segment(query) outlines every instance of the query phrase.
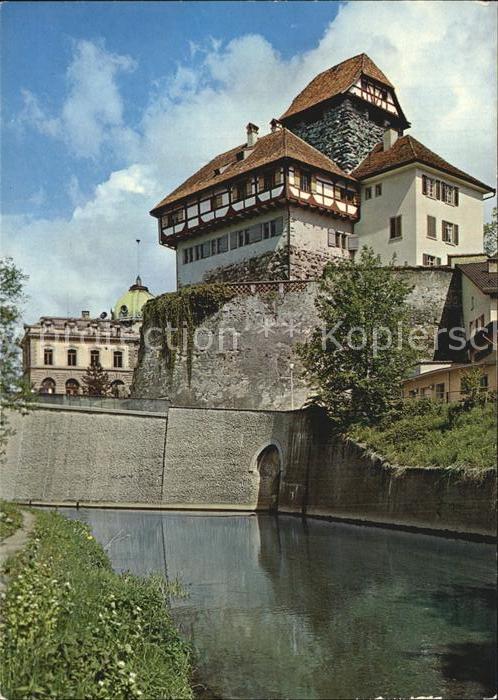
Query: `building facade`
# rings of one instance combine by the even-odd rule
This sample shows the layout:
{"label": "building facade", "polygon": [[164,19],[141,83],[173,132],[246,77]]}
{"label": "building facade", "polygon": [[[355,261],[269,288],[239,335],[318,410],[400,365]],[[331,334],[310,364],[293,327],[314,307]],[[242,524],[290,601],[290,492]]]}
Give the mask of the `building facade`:
{"label": "building facade", "polygon": [[104,313],[97,318],[91,317],[90,311],[82,311],[81,318],[57,317],[41,317],[37,323],[23,326],[25,330],[22,343],[24,377],[35,392],[43,394],[55,394],[78,395],[84,392],[84,377],[88,367],[101,366],[107,373],[111,382],[111,393],[116,396],[128,396],[138,356],[142,308],[146,301],[153,296],[139,278],[117,302],[109,317]]}
{"label": "building facade", "polygon": [[462,399],[462,378],[473,368],[477,367],[481,372],[481,386],[484,392],[496,392],[498,388],[498,360],[497,356],[498,338],[498,259],[479,255],[456,257],[450,260],[460,278],[462,321],[460,337],[464,343],[466,362],[427,362],[419,364],[414,375],[405,381],[403,387],[403,395],[407,398],[434,398],[446,401],[458,401]]}
{"label": "building facade", "polygon": [[433,267],[447,265],[449,256],[482,252],[482,198],[494,190],[443,159],[404,131],[410,127],[397,98],[394,86],[369,57],[362,53],[319,74],[297,96],[279,120],[272,120],[270,133],[260,137],[258,127],[249,123],[245,143],[217,156],[157,204],[151,212],[158,222],[160,244],[176,250],[178,286],[214,281],[297,280],[318,278],[327,262],[352,256],[364,245],[372,247],[385,263],[394,257],[399,265]]}

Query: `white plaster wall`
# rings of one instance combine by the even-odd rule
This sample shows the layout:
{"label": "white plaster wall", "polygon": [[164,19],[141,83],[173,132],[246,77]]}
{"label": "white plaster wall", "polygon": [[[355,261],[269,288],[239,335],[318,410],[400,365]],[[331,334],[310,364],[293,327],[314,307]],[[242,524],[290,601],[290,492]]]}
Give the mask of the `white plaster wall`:
{"label": "white plaster wall", "polygon": [[[448,255],[478,253],[483,251],[483,211],[482,194],[445,174],[420,168],[416,168],[416,205],[417,243],[416,257],[412,264],[423,265],[423,253],[440,257],[443,265],[448,264]],[[453,206],[427,196],[422,193],[422,178],[423,174],[455,186],[459,187],[459,206]],[[455,245],[442,241],[442,220],[459,225],[459,244]],[[427,237],[427,215],[436,217],[436,241]]]}
{"label": "white plaster wall", "polygon": [[[416,265],[416,203],[415,199],[416,187],[416,177],[415,168],[406,170],[386,173],[370,179],[361,186],[361,219],[354,227],[354,233],[358,235],[360,248],[364,246],[371,246],[376,253],[380,255],[383,263],[389,263],[395,253],[397,265]],[[389,240],[390,218],[398,215],[402,215],[402,238],[393,240]],[[372,196],[371,200],[365,200],[365,188],[368,186],[372,188]],[[375,197],[375,186],[378,182],[382,184],[382,195]]]}
{"label": "white plaster wall", "polygon": [[[202,281],[205,274],[215,269],[233,264],[273,251],[287,243],[288,220],[288,212],[287,207],[278,207],[265,213],[242,219],[237,219],[228,225],[217,228],[199,236],[193,237],[179,243],[176,253],[177,265],[177,281],[179,285],[193,284]],[[186,264],[183,263],[183,251],[187,248],[218,238],[226,234],[248,228],[253,225],[270,221],[279,217],[283,217],[283,232],[281,236],[271,238],[206,258]]]}
{"label": "white plaster wall", "polygon": [[307,251],[325,254],[331,257],[349,257],[349,252],[336,247],[328,245],[328,234],[329,230],[337,230],[352,234],[353,224],[348,220],[336,219],[302,207],[291,206],[289,209],[290,215],[290,245]]}

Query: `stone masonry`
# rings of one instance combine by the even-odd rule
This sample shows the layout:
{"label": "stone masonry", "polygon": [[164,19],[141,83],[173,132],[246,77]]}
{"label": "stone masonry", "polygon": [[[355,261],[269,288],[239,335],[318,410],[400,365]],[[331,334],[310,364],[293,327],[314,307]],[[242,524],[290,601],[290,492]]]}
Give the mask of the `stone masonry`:
{"label": "stone masonry", "polygon": [[346,99],[341,103],[328,109],[315,121],[310,123],[301,122],[289,127],[295,134],[332,159],[345,171],[349,173],[360,163],[378,142],[382,140],[385,127],[374,122],[369,115],[368,107],[356,107],[351,99]]}

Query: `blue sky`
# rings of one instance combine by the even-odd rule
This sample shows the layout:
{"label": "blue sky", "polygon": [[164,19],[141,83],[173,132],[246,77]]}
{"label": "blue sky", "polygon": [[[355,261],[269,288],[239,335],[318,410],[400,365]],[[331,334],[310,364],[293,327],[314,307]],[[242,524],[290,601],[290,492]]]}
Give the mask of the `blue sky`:
{"label": "blue sky", "polygon": [[213,2],[3,3],[2,8],[2,247],[29,273],[27,321],[40,314],[67,314],[89,307],[95,314],[110,307],[135,274],[134,239],[142,239],[142,275],[155,294],[174,288],[174,254],[158,246],[156,223],[146,212],[164,195],[216,153],[243,142],[245,123],[253,120],[265,134],[269,120],[283,112],[294,95],[317,73],[357,52],[366,51],[394,83],[414,136],[456,165],[493,184],[495,179],[496,7],[482,2]]}

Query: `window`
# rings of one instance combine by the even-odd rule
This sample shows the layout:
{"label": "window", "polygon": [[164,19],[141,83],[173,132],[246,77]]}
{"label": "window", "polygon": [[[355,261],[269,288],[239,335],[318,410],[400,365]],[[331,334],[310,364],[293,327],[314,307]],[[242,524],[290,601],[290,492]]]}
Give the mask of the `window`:
{"label": "window", "polygon": [[443,383],[437,383],[435,387],[435,396],[437,400],[444,400],[445,396],[445,384]]}
{"label": "window", "polygon": [[441,181],[434,178],[423,175],[422,178],[422,193],[431,198],[440,200],[445,203],[454,206],[459,206],[459,188]]}
{"label": "window", "polygon": [[238,248],[239,234],[238,230],[230,233],[230,249],[232,250]]}
{"label": "window", "polygon": [[300,176],[300,189],[305,192],[311,192],[311,176],[309,173],[305,173],[303,172]]}
{"label": "window", "polygon": [[180,208],[168,214],[167,219],[167,226],[174,226],[175,224],[183,222],[185,217],[185,212],[184,208]]}
{"label": "window", "polygon": [[113,367],[116,368],[122,368],[123,366],[123,355],[122,351],[114,351],[113,356]]}
{"label": "window", "polygon": [[265,222],[263,225],[263,237],[266,239],[280,235],[281,235],[283,226],[283,218],[279,218],[273,220],[269,222]]}
{"label": "window", "polygon": [[52,378],[48,377],[43,380],[40,387],[39,394],[55,394],[56,390],[56,383]]}
{"label": "window", "polygon": [[125,385],[123,381],[119,380],[114,380],[111,384],[110,388],[111,390],[111,394],[116,398],[127,396],[126,395]]}
{"label": "window", "polygon": [[211,243],[212,242],[208,241],[202,244],[201,255],[202,258],[205,258],[210,257],[211,253]]}
{"label": "window", "polygon": [[246,236],[247,244],[251,244],[262,240],[262,228],[261,224],[250,227],[246,232]]}
{"label": "window", "polygon": [[436,229],[436,218],[428,215],[427,218],[427,237],[432,239],[436,239],[437,238]]}
{"label": "window", "polygon": [[223,203],[223,195],[221,194],[217,194],[212,197],[211,204],[212,210],[222,207]]}
{"label": "window", "polygon": [[91,367],[96,367],[100,365],[100,354],[99,350],[92,350],[90,353],[90,363]]}
{"label": "window", "polygon": [[475,305],[475,300],[474,296],[471,296],[471,298],[470,309],[473,310]]}
{"label": "window", "polygon": [[217,239],[212,239],[211,242],[211,255],[216,255],[218,251],[217,243]]}
{"label": "window", "polygon": [[198,244],[194,246],[195,259],[197,262],[200,258],[201,260],[201,254],[202,246],[199,244]]}
{"label": "window", "polygon": [[69,396],[78,395],[80,386],[77,380],[73,379],[70,379],[66,381],[65,386],[65,393]]}
{"label": "window", "polygon": [[77,364],[77,351],[74,349],[69,349],[67,353],[67,362],[68,366],[76,366]]}
{"label": "window", "polygon": [[49,348],[45,348],[44,351],[44,364],[47,365],[53,365],[53,350]]}
{"label": "window", "polygon": [[273,173],[269,172],[270,173],[265,173],[263,177],[263,190],[268,190],[272,188],[274,184],[274,177]]}
{"label": "window", "polygon": [[459,241],[459,229],[458,225],[446,221],[442,221],[442,240],[447,243],[453,245],[458,245]]}
{"label": "window", "polygon": [[328,232],[328,246],[331,247],[335,247],[336,245],[336,241],[335,234],[336,236],[335,230],[331,229]]}
{"label": "window", "polygon": [[488,376],[487,374],[483,374],[480,378],[480,388],[484,390],[487,390],[488,388]]}
{"label": "window", "polygon": [[382,184],[376,184],[375,187],[375,196],[377,197],[382,195]]}
{"label": "window", "polygon": [[233,192],[235,200],[236,201],[242,200],[246,197],[251,195],[252,191],[251,182],[249,181],[245,181],[237,184],[234,188]]}
{"label": "window", "polygon": [[223,253],[228,251],[228,234],[225,235],[217,239],[217,252],[219,253]]}
{"label": "window", "polygon": [[423,266],[427,266],[430,267],[435,266],[437,267],[441,265],[441,259],[442,258],[427,254],[423,254]]}
{"label": "window", "polygon": [[372,197],[372,188],[370,187],[366,187],[365,190],[365,200],[370,200]]}
{"label": "window", "polygon": [[402,216],[390,217],[390,236],[389,236],[391,240],[403,237],[402,236]]}

